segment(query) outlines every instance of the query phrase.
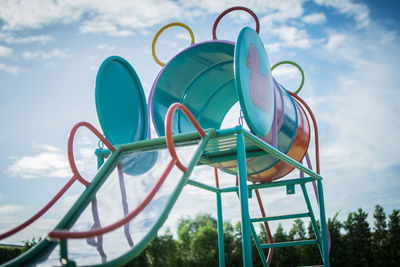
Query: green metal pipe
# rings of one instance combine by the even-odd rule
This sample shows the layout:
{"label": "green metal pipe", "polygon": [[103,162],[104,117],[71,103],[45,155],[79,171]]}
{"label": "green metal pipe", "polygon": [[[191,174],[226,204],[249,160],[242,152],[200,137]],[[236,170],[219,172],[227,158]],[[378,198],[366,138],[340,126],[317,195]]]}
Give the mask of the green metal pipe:
{"label": "green metal pipe", "polygon": [[264,142],[264,141],[248,132],[244,130],[241,131],[246,138],[250,140],[256,145],[270,154],[283,161],[296,168],[309,175],[317,180],[322,180],[323,178],[319,175],[309,169],[305,167],[301,164],[294,160],[289,157],[275,148]]}
{"label": "green metal pipe", "polygon": [[304,184],[302,186],[301,184],[302,191],[306,204],[307,208],[309,212],[312,225],[316,238],[316,239],[318,242],[321,255],[322,256],[323,254],[320,231],[316,221],[312,206],[308,195],[307,190]]}
{"label": "green metal pipe", "polygon": [[[166,142],[165,137],[160,137],[151,139],[124,144],[116,145],[122,152],[126,152],[134,150],[142,150],[144,149],[149,150],[157,148],[166,147]],[[174,143],[184,144],[186,142],[195,143],[201,140],[201,137],[197,131],[193,131],[191,132],[183,133],[174,135],[173,138]],[[207,129],[204,130],[209,137],[212,137],[216,135],[216,129]]]}
{"label": "green metal pipe", "polygon": [[318,240],[301,240],[303,241],[298,241],[282,242],[278,243],[262,244],[261,247],[264,248],[270,248],[285,247],[294,246],[311,245],[318,244],[317,241]]}
{"label": "green metal pipe", "polygon": [[189,185],[195,186],[202,189],[212,192],[216,193],[220,193],[220,192],[219,188],[207,185],[203,183],[202,183],[189,179],[188,182]]}
{"label": "green metal pipe", "polygon": [[239,187],[239,193],[241,212],[241,223],[242,239],[243,261],[243,265],[246,267],[252,266],[252,251],[251,242],[250,225],[250,221],[248,205],[248,193],[247,178],[246,159],[246,155],[244,139],[243,135],[240,132],[237,136],[237,157],[238,165]]}
{"label": "green metal pipe", "polygon": [[282,220],[289,219],[302,218],[311,216],[308,214],[310,213],[300,213],[296,214],[293,214],[277,216],[274,216],[262,218],[257,218],[251,219],[251,222],[262,222],[267,221]]}
{"label": "green metal pipe", "polygon": [[[117,149],[110,157],[104,165],[105,167],[100,169],[98,173],[94,178],[89,186],[85,190],[71,208],[56,226],[55,229],[67,229],[71,228],[80,215],[88,205],[101,185],[102,185],[109,175],[114,169],[118,163],[119,158],[120,154],[120,150]],[[29,263],[40,257],[44,254],[44,251],[49,251],[53,250],[57,246],[57,242],[50,240],[46,238],[26,252],[18,257],[6,263],[1,266],[13,266],[11,267],[20,266],[25,266]]]}
{"label": "green metal pipe", "polygon": [[[280,180],[268,183],[252,184],[248,185],[248,189],[251,190],[266,188],[278,187],[283,186],[297,184],[304,184],[316,180],[310,177],[306,177],[304,178],[300,178],[284,180]],[[222,194],[223,193],[235,192],[239,189],[235,185],[234,187],[230,187],[222,188],[220,189]]]}
{"label": "green metal pipe", "polygon": [[187,183],[191,173],[193,169],[196,165],[210,137],[207,135],[201,141],[187,168],[187,172],[183,174],[181,178],[169,198],[164,209],[152,227],[143,238],[140,242],[136,244],[133,248],[121,256],[104,264],[92,265],[90,266],[102,266],[107,267],[121,266],[126,264],[140,253],[154,238],[157,234],[157,232],[162,225],[168,217],[169,214],[176,201],[183,189],[183,188]]}
{"label": "green metal pipe", "polygon": [[259,240],[258,236],[254,228],[253,224],[249,224],[251,225],[251,231],[253,238],[254,241],[256,245],[257,250],[260,256],[261,260],[263,264],[263,266],[268,267],[267,258],[266,260],[265,254],[261,246],[261,244]]}
{"label": "green metal pipe", "polygon": [[216,194],[217,214],[217,219],[218,237],[218,241],[219,261],[219,265],[220,267],[224,267],[225,265],[224,240],[223,220],[222,207],[222,202],[221,195],[218,191]]}
{"label": "green metal pipe", "polygon": [[324,265],[328,267],[330,266],[329,257],[328,238],[326,220],[323,189],[321,181],[318,181],[318,191],[319,203],[320,217],[321,225],[323,252],[323,257]]}

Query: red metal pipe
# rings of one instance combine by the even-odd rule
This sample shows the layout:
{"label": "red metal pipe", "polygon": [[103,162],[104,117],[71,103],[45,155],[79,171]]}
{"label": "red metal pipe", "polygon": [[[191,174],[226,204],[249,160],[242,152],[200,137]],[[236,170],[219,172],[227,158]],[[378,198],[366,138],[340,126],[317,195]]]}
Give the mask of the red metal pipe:
{"label": "red metal pipe", "polygon": [[52,207],[70,187],[77,179],[87,187],[90,183],[82,177],[77,169],[74,159],[73,152],[73,140],[77,130],[82,126],[86,127],[94,133],[111,151],[115,151],[115,149],[104,137],[94,126],[86,122],[78,122],[71,130],[68,139],[68,157],[71,168],[74,175],[62,188],[42,209],[30,218],[21,224],[14,228],[0,235],[0,240],[4,239],[20,231],[28,226],[38,219]]}
{"label": "red metal pipe", "polygon": [[315,143],[316,161],[316,170],[317,174],[320,174],[320,168],[319,151],[319,147],[318,128],[317,123],[314,115],[307,103],[296,94],[289,91],[290,95],[300,102],[307,110],[313,122],[314,127],[315,139]]}
{"label": "red metal pipe", "polygon": [[73,145],[74,137],[78,129],[83,126],[87,128],[93,132],[108,148],[111,152],[114,152],[115,150],[114,146],[97,130],[94,126],[87,122],[79,122],[72,128],[69,134],[68,141],[68,158],[70,165],[72,171],[76,177],[82,184],[86,186],[90,185],[90,182],[83,178],[79,172],[75,163],[73,149]]}
{"label": "red metal pipe", "polygon": [[175,161],[178,168],[184,172],[188,171],[187,170],[187,169],[182,163],[177,156],[173,140],[172,133],[172,121],[173,115],[176,109],[180,109],[182,111],[192,124],[202,137],[206,136],[206,134],[202,128],[192,114],[183,104],[179,103],[173,103],[169,108],[166,115],[165,122],[166,136],[165,134],[166,142],[167,146],[171,156]]}
{"label": "red metal pipe", "polygon": [[150,192],[142,202],[136,207],[137,208],[125,216],[120,220],[110,225],[105,227],[82,232],[70,232],[66,230],[55,230],[49,233],[48,237],[62,240],[68,238],[78,239],[83,238],[88,238],[105,234],[114,230],[122,226],[130,221],[134,218],[148,205],[160,188],[170,172],[176,163],[173,158],[162,175]]}

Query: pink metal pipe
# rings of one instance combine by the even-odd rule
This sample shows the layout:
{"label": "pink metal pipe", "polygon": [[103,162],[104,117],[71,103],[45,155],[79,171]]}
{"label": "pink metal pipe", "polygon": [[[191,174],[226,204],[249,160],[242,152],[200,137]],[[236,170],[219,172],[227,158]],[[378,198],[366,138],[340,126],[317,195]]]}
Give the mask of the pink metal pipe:
{"label": "pink metal pipe", "polygon": [[25,228],[31,224],[39,218],[51,208],[58,200],[70,187],[74,182],[78,179],[83,185],[88,186],[90,183],[81,176],[77,168],[74,160],[73,151],[73,140],[77,130],[81,127],[84,126],[93,132],[111,151],[115,151],[115,149],[94,126],[86,122],[78,122],[71,130],[68,139],[68,157],[71,169],[74,175],[50,201],[38,212],[30,218],[21,224],[14,228],[0,235],[0,240],[4,239],[20,231]]}

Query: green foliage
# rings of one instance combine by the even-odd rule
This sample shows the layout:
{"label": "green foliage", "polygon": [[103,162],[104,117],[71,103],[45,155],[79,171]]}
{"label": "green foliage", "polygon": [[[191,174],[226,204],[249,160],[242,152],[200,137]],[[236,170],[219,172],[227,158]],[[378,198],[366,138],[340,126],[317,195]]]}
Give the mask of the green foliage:
{"label": "green foliage", "polygon": [[[347,219],[343,222],[338,221],[338,213],[328,220],[328,224],[331,240],[330,262],[332,266],[398,266],[398,260],[400,256],[400,210],[395,210],[387,217],[382,207],[376,204],[373,216],[374,220],[372,231],[367,221],[368,214],[361,209],[349,213]],[[162,235],[157,236],[141,254],[124,266],[165,266],[169,267],[174,266],[192,267],[201,266],[218,266],[219,262],[218,255],[218,244],[217,221],[210,214],[201,214],[193,218],[183,218],[179,220],[176,240],[168,230]],[[298,266],[322,264],[319,248],[315,245],[293,247],[275,248],[272,259],[271,266]],[[236,267],[242,266],[241,222],[234,225],[226,221],[223,226],[224,231],[225,265]],[[315,239],[313,226],[310,221],[306,230],[304,220],[296,219],[288,233],[280,223],[274,235],[274,242],[283,242],[300,240]],[[0,247],[0,264],[17,256],[36,244],[42,239],[34,239],[24,242],[24,247]],[[269,242],[264,225],[260,224],[258,237],[262,245]],[[253,241],[252,246],[254,267],[263,266]],[[317,220],[317,229],[320,233],[320,225]]]}
{"label": "green foliage", "polygon": [[388,266],[397,266],[399,265],[400,253],[400,210],[393,210],[392,214],[389,215],[388,234],[387,238],[388,240],[388,244],[389,262]]}
{"label": "green foliage", "polygon": [[31,241],[27,240],[29,241],[23,241],[23,247],[24,251],[26,251],[30,249],[30,248],[34,246],[42,240],[42,239],[40,236],[37,241],[34,236]]}
{"label": "green foliage", "polygon": [[349,266],[370,266],[372,261],[371,238],[371,234],[369,225],[367,221],[368,214],[360,208],[355,212],[350,212],[347,219],[344,223],[344,228],[347,232],[347,235],[345,237],[345,244],[347,248],[347,255]]}
{"label": "green foliage", "polygon": [[375,210],[373,215],[374,219],[374,231],[372,234],[372,250],[374,262],[374,266],[375,265],[389,266],[389,256],[388,249],[389,249],[387,236],[388,232],[386,219],[386,215],[383,209],[380,205],[376,205]]}
{"label": "green foliage", "polygon": [[[367,222],[368,214],[361,209],[350,213],[344,222],[338,221],[338,212],[327,222],[331,239],[330,262],[331,266],[398,266],[398,260],[400,256],[400,210],[394,210],[388,219],[381,206],[376,205],[374,215],[374,225],[372,231]],[[190,218],[180,219],[177,232],[178,239],[176,241],[169,232],[154,239],[147,249],[128,266],[218,266],[218,252],[217,221],[209,215],[204,214],[196,216],[194,220]],[[310,246],[304,246],[280,248],[275,248],[272,259],[271,266],[289,266],[322,265],[319,247],[315,245]],[[237,222],[234,226],[228,222],[224,222],[225,265],[236,267],[242,266],[241,222]],[[274,242],[283,242],[301,240],[316,239],[311,221],[306,229],[304,221],[296,218],[289,232],[286,232],[280,223],[274,235]],[[269,242],[264,226],[260,224],[258,237],[262,244]],[[253,266],[263,266],[253,241]],[[317,228],[320,233],[320,224],[317,220]]]}
{"label": "green foliage", "polygon": [[346,255],[346,244],[343,235],[342,236],[341,231],[343,228],[343,223],[340,222],[337,218],[339,214],[340,213],[336,213],[333,217],[328,219],[328,227],[330,235],[331,240],[330,259],[331,266],[346,266],[347,258],[342,255]]}
{"label": "green foliage", "polygon": [[24,250],[22,247],[14,247],[4,246],[0,246],[0,264],[3,263],[4,263],[16,257],[21,254]]}

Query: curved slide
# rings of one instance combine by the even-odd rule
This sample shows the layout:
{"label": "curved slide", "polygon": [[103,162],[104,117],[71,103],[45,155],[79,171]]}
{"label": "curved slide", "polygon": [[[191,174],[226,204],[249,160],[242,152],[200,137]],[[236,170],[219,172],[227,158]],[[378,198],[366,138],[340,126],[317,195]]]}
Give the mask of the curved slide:
{"label": "curved slide", "polygon": [[[111,155],[98,172],[93,181],[89,183],[81,177],[77,169],[73,160],[73,153],[69,153],[71,166],[75,174],[74,177],[78,176],[87,183],[87,187],[57,226],[54,231],[49,234],[48,237],[22,255],[1,266],[34,266],[45,262],[57,245],[61,244],[61,264],[68,266],[75,266],[74,262],[68,260],[64,255],[66,242],[62,241],[68,238],[88,238],[101,235],[114,230],[125,225],[143,210],[152,199],[168,176],[170,172],[175,165],[184,172],[176,185],[159,217],[144,237],[127,252],[121,256],[108,262],[104,262],[101,266],[118,266],[128,262],[141,252],[156,235],[159,229],[167,219],[168,215],[187,182],[192,171],[198,162],[210,136],[215,134],[215,130],[204,131],[198,126],[199,132],[195,132],[177,135],[173,137],[171,133],[165,137],[131,143],[122,145],[118,145],[114,147],[110,144]],[[74,224],[93,199],[94,199],[97,192],[108,178],[115,168],[121,163],[121,159],[127,154],[135,151],[158,150],[168,147],[173,156],[163,174],[144,200],[133,210],[119,221],[106,227],[78,233],[68,231]],[[177,158],[174,146],[174,142],[178,147],[181,143],[186,146],[189,144],[199,144],[196,151],[186,168]],[[89,128],[87,123],[80,123],[71,131],[69,145],[72,150],[72,142],[74,134],[79,126],[85,126]]]}
{"label": "curved slide", "polygon": [[[117,149],[108,159],[90,184],[55,228],[57,231],[62,233],[60,230],[68,231],[78,219],[80,215],[90,203],[96,193],[119,163],[122,154],[131,151],[128,146],[120,145]],[[181,177],[159,217],[150,230],[145,236],[126,253],[120,257],[109,262],[104,263],[104,266],[116,266],[128,262],[142,251],[147,245],[156,235],[158,230],[163,224],[187,181],[194,167],[197,163],[205,146],[208,137],[206,136],[201,142],[185,173]],[[48,238],[43,240],[31,249],[17,258],[1,266],[25,266],[30,265],[34,266],[46,261],[51,252],[55,249],[58,244],[57,240],[52,238]],[[157,138],[152,140],[139,142],[134,145],[141,146],[145,145],[149,148],[156,147],[165,147],[165,138]],[[200,141],[197,132],[190,134],[177,135],[177,139],[186,143],[191,141],[196,142]],[[167,170],[164,173],[161,183],[166,179],[170,169],[175,165],[175,160],[171,160]],[[65,260],[64,264],[68,263]],[[153,192],[156,190],[153,188]]]}

